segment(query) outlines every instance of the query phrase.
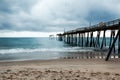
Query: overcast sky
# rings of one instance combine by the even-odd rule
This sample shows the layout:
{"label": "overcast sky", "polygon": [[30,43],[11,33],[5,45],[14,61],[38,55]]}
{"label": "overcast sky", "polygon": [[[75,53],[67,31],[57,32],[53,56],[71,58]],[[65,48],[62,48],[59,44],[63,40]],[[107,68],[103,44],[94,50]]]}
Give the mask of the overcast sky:
{"label": "overcast sky", "polygon": [[63,32],[65,28],[65,30],[69,30],[77,28],[89,26],[90,21],[92,24],[92,25],[102,21],[107,21],[119,18],[120,16],[120,0],[0,0],[0,36],[10,36],[10,34],[15,33],[15,35],[19,34],[27,32],[28,33],[46,33],[50,32],[54,33],[59,32]]}

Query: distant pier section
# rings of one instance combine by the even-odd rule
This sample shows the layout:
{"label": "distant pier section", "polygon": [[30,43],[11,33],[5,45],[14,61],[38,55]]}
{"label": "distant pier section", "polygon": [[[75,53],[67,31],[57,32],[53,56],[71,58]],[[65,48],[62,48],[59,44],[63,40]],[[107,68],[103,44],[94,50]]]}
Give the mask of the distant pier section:
{"label": "distant pier section", "polygon": [[49,35],[49,39],[54,39],[54,35]]}
{"label": "distant pier section", "polygon": [[[102,49],[105,47],[106,47],[106,33],[109,29],[110,33],[109,44],[109,50],[106,56],[106,53],[105,55],[101,55],[101,56],[106,58],[105,59],[107,62],[111,56],[114,58],[120,58],[120,19],[115,19],[117,20],[114,20],[106,22],[101,22],[98,24],[91,26],[87,27],[79,28],[73,30],[67,31],[63,33],[57,34],[58,38],[59,41],[63,41],[68,44],[71,44],[76,46],[85,47],[93,47],[97,48]],[[117,54],[115,53],[115,49],[117,49],[118,49]],[[116,48],[115,43],[119,43],[118,44],[117,48]],[[96,37],[93,36],[93,35],[96,31]],[[102,32],[103,32],[102,37],[100,37]],[[102,38],[102,41],[100,41],[100,38]],[[86,56],[88,56],[87,54]]]}

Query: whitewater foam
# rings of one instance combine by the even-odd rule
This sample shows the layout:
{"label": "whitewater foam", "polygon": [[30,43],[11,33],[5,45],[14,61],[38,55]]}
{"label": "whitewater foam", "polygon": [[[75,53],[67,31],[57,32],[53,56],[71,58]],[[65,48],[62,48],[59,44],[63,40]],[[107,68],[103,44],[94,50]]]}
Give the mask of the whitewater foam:
{"label": "whitewater foam", "polygon": [[0,54],[9,54],[22,53],[28,53],[41,52],[81,52],[94,51],[91,49],[86,49],[82,48],[82,49],[79,47],[73,47],[75,48],[72,47],[70,48],[45,48],[31,49],[20,48],[12,49],[0,49]]}

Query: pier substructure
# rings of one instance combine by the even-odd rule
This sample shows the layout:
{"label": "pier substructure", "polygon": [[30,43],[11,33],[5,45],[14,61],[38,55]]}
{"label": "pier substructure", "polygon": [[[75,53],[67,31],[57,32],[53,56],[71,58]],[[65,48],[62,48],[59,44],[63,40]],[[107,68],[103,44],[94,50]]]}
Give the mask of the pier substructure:
{"label": "pier substructure", "polygon": [[[120,19],[116,19],[116,20],[111,21],[103,23],[104,22],[99,23],[99,24],[88,27],[78,28],[74,30],[67,31],[60,35],[58,36],[60,36],[59,39],[65,41],[63,42],[68,42],[66,43],[78,46],[79,45],[81,47],[96,47],[102,49],[104,48],[102,47],[106,47],[106,32],[107,30],[111,30],[111,34],[110,39],[109,48],[108,48],[109,50],[107,56],[100,55],[101,58],[106,57],[105,60],[108,61],[113,50],[114,48],[114,53],[115,53],[116,49],[115,51],[115,45],[116,47],[115,43],[116,43],[118,39],[118,56],[120,59]],[[88,58],[92,57],[90,56],[94,57],[92,53],[91,53],[87,55],[87,59]],[[93,36],[94,33],[92,32],[94,32],[97,31],[97,36],[96,38],[94,37]],[[100,34],[102,30],[103,32],[103,37],[100,37]],[[118,31],[116,35],[115,36],[115,31]],[[81,54],[84,55],[81,57],[85,57],[85,54]],[[116,54],[114,54],[114,59],[115,57]],[[102,43],[100,39],[102,38]],[[86,32],[87,34],[85,37]],[[62,38],[61,36],[62,34]]]}

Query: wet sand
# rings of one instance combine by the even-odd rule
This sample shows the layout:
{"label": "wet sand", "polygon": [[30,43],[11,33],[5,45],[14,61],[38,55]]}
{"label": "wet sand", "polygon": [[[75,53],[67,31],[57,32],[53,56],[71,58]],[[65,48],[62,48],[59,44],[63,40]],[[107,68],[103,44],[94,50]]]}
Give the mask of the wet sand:
{"label": "wet sand", "polygon": [[4,62],[0,62],[0,80],[120,80],[120,59],[111,59],[108,61],[107,62],[103,59],[56,59],[52,60],[43,60],[19,61]]}

